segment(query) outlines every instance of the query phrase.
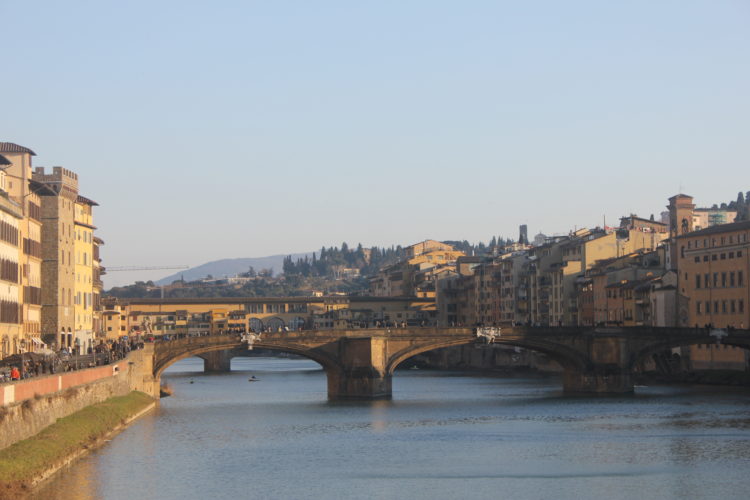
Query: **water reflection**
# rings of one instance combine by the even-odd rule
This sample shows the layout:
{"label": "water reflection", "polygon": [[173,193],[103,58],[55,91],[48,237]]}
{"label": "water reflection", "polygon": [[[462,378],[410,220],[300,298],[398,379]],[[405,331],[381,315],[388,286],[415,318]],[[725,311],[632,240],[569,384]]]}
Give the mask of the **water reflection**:
{"label": "water reflection", "polygon": [[[747,391],[661,387],[644,388],[634,397],[594,398],[562,398],[557,381],[469,377],[443,372],[398,372],[394,378],[394,400],[332,404],[327,401],[325,375],[317,364],[304,360],[244,359],[232,374],[207,376],[191,371],[202,369],[202,361],[186,360],[175,365],[166,376],[176,395],[164,400],[159,410],[135,423],[112,442],[57,478],[39,498],[169,499],[304,498],[397,498],[424,499],[482,498],[629,499],[636,497],[661,498],[746,498],[750,457],[750,424]],[[248,374],[255,374],[261,381],[248,384]]]}
{"label": "water reflection", "polygon": [[33,494],[34,498],[53,500],[97,500],[101,499],[99,478],[95,461],[91,456],[70,467],[68,467],[59,472],[57,476]]}
{"label": "water reflection", "polygon": [[386,417],[390,401],[384,400],[375,400],[370,403],[371,425],[374,432],[382,432],[386,430],[387,424],[387,419]]}

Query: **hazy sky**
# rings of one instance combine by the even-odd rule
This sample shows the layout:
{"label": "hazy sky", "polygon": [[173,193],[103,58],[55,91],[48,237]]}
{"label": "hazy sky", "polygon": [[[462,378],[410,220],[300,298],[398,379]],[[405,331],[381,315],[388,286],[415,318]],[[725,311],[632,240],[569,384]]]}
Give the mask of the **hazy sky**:
{"label": "hazy sky", "polygon": [[[216,259],[308,251],[345,242],[373,245],[409,244],[426,238],[486,241],[496,234],[516,238],[518,224],[527,223],[531,234],[565,232],[574,227],[594,226],[633,212],[646,217],[663,209],[668,197],[682,189],[701,205],[729,201],[750,187],[750,1],[722,1],[407,1],[64,1],[0,0],[2,72],[0,138],[35,149],[37,166],[61,165],[80,173],[81,193],[101,203],[95,213],[105,266],[197,264]],[[171,274],[164,271],[126,277],[145,279]],[[113,273],[106,277],[106,287],[126,278]]]}

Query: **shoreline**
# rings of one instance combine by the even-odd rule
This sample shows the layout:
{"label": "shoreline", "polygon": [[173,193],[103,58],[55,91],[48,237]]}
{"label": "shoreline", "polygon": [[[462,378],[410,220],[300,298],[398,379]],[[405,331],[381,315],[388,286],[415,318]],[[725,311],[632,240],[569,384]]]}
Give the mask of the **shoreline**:
{"label": "shoreline", "polygon": [[[107,425],[107,428],[87,432],[83,430],[72,443],[59,443],[51,442],[50,446],[59,448],[53,456],[41,458],[35,469],[25,475],[15,476],[4,472],[12,477],[0,478],[0,499],[22,499],[34,494],[37,489],[63,469],[73,464],[90,453],[102,447],[114,437],[127,428],[130,424],[156,407],[159,401],[136,390],[126,396],[111,398],[99,404],[90,406],[58,421],[30,438],[15,444],[3,450],[5,455],[0,466],[9,464],[7,462],[30,460],[25,456],[33,452],[32,448],[37,447],[39,441],[58,434],[64,434],[70,422],[81,419],[101,425]],[[119,403],[139,406],[127,415],[107,414],[104,410]],[[134,401],[127,401],[128,397]]]}

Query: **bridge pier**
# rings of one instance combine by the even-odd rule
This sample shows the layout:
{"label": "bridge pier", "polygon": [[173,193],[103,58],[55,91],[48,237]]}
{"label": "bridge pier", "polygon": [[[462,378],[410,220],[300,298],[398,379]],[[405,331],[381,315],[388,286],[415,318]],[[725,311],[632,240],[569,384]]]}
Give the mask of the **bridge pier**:
{"label": "bridge pier", "polygon": [[342,338],[339,342],[339,358],[341,366],[337,368],[331,367],[326,369],[328,380],[328,393],[329,399],[339,400],[344,399],[389,399],[392,395],[392,385],[391,374],[387,373],[386,366],[387,359],[386,352],[386,340],[382,338]]}
{"label": "bridge pier", "polygon": [[587,350],[591,364],[585,368],[581,369],[568,368],[564,371],[563,380],[564,391],[570,393],[585,393],[616,394],[629,393],[634,391],[633,375],[628,363],[630,352],[628,342],[625,336],[613,332],[607,336],[596,336],[590,337],[587,343]]}
{"label": "bridge pier", "polygon": [[208,373],[216,373],[231,372],[231,357],[228,350],[223,350],[219,351],[208,352],[199,356],[204,360],[204,371]]}

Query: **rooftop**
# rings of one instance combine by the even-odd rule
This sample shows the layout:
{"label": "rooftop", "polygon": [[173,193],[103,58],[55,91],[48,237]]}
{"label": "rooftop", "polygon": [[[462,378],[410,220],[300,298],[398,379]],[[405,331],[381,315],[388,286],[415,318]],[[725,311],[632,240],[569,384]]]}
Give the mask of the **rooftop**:
{"label": "rooftop", "polygon": [[86,204],[92,206],[98,206],[100,205],[96,202],[83,196],[79,195],[78,196],[76,201],[79,203]]}
{"label": "rooftop", "polygon": [[36,156],[36,153],[28,148],[19,145],[14,143],[8,142],[0,142],[0,153],[27,153],[33,156]]}
{"label": "rooftop", "polygon": [[691,237],[699,237],[741,230],[750,229],[750,221],[742,221],[731,223],[718,225],[681,235],[677,237],[679,239]]}

